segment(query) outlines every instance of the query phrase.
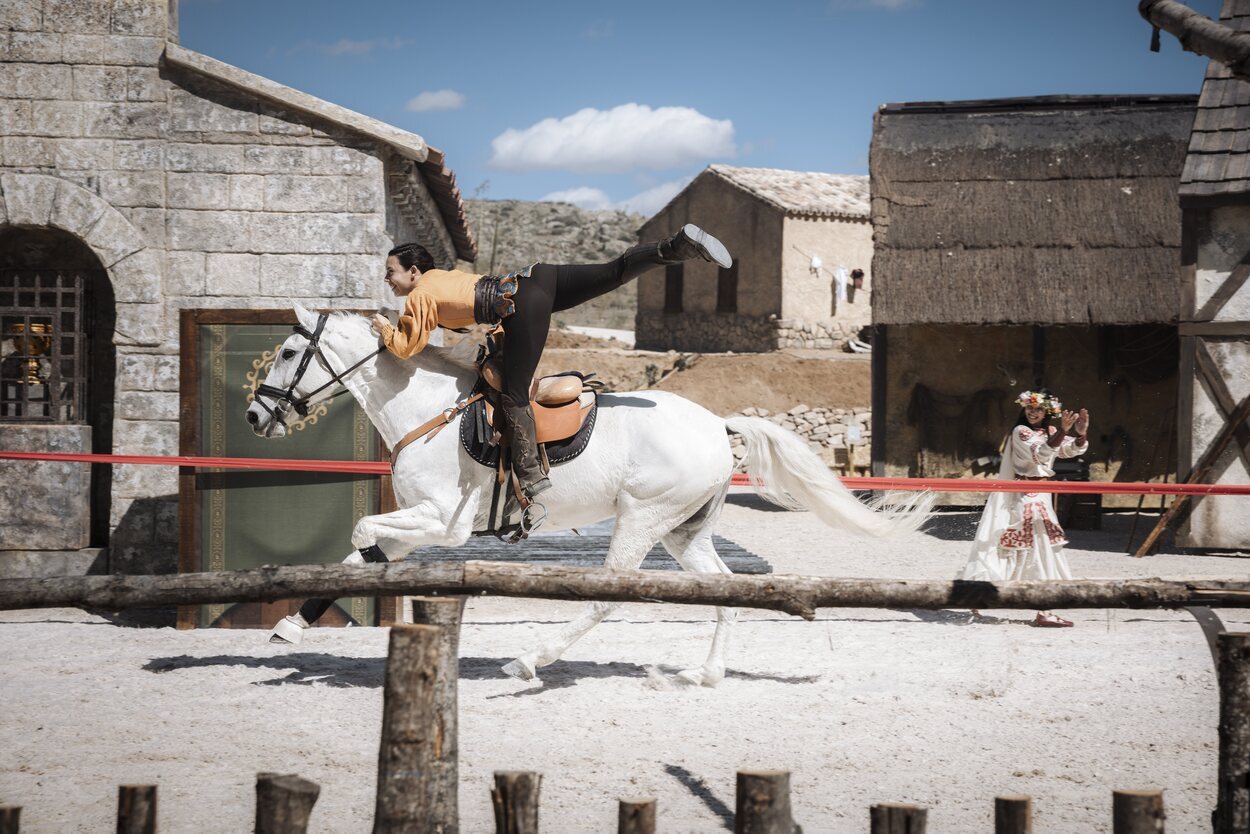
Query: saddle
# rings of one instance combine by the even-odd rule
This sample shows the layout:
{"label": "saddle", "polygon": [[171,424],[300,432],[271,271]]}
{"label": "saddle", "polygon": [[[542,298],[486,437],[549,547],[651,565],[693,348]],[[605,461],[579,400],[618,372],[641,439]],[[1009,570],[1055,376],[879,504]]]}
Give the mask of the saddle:
{"label": "saddle", "polygon": [[[597,394],[604,384],[591,378],[595,375],[568,371],[535,379],[528,394],[534,411],[539,452],[544,468],[573,459],[584,450],[593,429],[597,405]],[[496,410],[502,383],[501,353],[502,349],[502,332],[492,332],[478,359],[479,379],[474,391],[484,395],[467,409],[460,430],[462,443],[471,457],[485,465],[501,469],[501,433],[496,426]]]}

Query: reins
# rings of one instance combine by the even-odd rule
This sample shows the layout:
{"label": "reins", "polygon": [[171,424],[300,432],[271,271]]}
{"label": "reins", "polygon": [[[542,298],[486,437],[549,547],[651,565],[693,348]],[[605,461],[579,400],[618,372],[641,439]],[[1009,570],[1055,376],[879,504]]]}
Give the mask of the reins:
{"label": "reins", "polygon": [[[285,391],[264,383],[255,389],[254,401],[285,426],[285,416],[292,409],[302,417],[308,415],[310,399],[333,385],[344,385],[343,390],[334,392],[328,399],[332,399],[346,392],[344,378],[385,350],[385,345],[379,345],[377,350],[365,356],[340,373],[335,372],[320,350],[320,336],[329,317],[327,313],[320,313],[314,331],[310,332],[299,323],[292,328],[294,333],[304,336],[309,342],[302,356],[293,380]],[[297,398],[293,396],[296,388],[314,357],[318,358],[331,375],[331,379],[313,391]],[[273,407],[262,401],[263,395],[274,399]]]}

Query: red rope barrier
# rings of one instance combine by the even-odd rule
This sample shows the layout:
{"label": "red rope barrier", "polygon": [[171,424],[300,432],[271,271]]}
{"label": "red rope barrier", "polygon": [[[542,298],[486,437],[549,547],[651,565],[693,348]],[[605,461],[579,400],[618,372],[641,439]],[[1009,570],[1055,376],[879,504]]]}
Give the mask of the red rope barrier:
{"label": "red rope barrier", "polygon": [[[1250,485],[1173,484],[1137,482],[1078,482],[981,479],[842,477],[841,481],[849,488],[861,490],[927,490],[939,492],[1031,492],[1119,495],[1250,495]],[[148,456],[103,454],[0,451],[0,459],[81,463],[183,466],[197,468],[321,472],[355,474],[387,475],[391,473],[390,463],[382,461],[310,460],[189,456]],[[735,473],[731,482],[738,486],[752,485],[749,476]]]}

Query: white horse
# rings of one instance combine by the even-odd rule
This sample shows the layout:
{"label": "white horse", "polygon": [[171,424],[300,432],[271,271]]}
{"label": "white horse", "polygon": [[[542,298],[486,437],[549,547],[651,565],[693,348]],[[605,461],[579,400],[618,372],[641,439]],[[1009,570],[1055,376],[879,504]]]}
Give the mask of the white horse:
{"label": "white horse", "polygon": [[[746,441],[746,468],[765,498],[788,507],[805,506],[832,527],[875,536],[894,536],[915,531],[927,517],[933,496],[925,495],[889,509],[865,507],[798,436],[763,419],[748,417],[721,418],[694,403],[662,390],[600,395],[595,432],[582,455],[552,469],[552,488],[541,497],[548,513],[545,530],[564,530],[617,518],[604,565],[612,569],[636,569],[658,540],[686,571],[730,573],[713,548],[712,532],[724,504],[734,464],[727,433],[737,433]],[[366,318],[344,313],[320,316],[296,305],[300,326],[285,342],[246,416],[258,435],[281,438],[286,431],[282,418],[291,406],[299,410],[328,397],[340,383],[357,399],[389,448],[416,427],[466,397],[476,381],[475,368],[465,349],[430,346],[406,361],[381,350]],[[359,549],[379,548],[388,560],[401,560],[421,546],[458,546],[487,525],[495,472],[473,460],[463,449],[455,425],[406,447],[393,465],[393,487],[400,510],[362,518],[353,529],[352,544]],[[596,602],[547,641],[502,667],[507,674],[526,680],[536,679],[536,669],[556,661],[572,644],[616,608],[617,603]],[[710,653],[703,665],[678,673],[684,683],[714,687],[724,676],[726,646],[736,610],[720,607]],[[275,642],[298,642],[307,623],[288,617],[274,631]],[[358,549],[343,560],[351,564],[363,561]]]}

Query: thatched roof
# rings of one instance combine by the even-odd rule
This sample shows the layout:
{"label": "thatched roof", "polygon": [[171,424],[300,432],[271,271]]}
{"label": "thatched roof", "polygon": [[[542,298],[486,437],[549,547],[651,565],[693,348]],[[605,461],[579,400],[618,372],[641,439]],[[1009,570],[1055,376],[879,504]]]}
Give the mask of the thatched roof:
{"label": "thatched roof", "polygon": [[1067,96],[963,102],[926,102],[883,106],[875,117],[870,163],[874,233],[873,314],[875,323],[1026,323],[1053,324],[1174,322],[1178,313],[1180,222],[1177,187],[1196,104],[1195,96]]}
{"label": "thatched roof", "polygon": [[707,172],[724,180],[789,215],[812,217],[837,217],[867,220],[870,212],[868,176],[794,171],[778,169],[737,167],[715,164],[708,167]]}

